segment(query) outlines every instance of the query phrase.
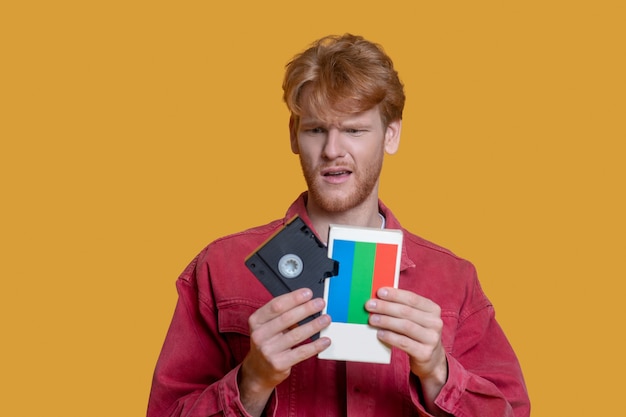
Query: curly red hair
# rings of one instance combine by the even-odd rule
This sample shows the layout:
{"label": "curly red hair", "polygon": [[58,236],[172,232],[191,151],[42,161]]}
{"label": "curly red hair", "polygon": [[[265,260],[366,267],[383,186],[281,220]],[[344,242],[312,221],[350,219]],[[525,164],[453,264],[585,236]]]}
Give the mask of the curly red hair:
{"label": "curly red hair", "polygon": [[[286,71],[283,83],[283,98],[291,114],[293,121],[297,124],[304,108],[308,109],[322,119],[329,119],[335,116],[359,113],[378,106],[384,127],[394,120],[401,120],[405,101],[404,87],[400,80],[391,60],[380,45],[371,42],[360,36],[347,34],[340,36],[332,35],[324,37],[316,41],[307,49],[293,58],[286,66]],[[301,94],[306,87],[310,94]]]}

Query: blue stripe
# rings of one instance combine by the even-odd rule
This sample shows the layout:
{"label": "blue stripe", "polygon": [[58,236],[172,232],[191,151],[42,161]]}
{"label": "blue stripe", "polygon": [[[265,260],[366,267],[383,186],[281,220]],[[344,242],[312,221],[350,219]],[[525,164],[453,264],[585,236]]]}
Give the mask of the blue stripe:
{"label": "blue stripe", "polygon": [[333,322],[348,322],[348,312],[350,292],[352,278],[355,241],[334,240],[332,258],[339,262],[339,275],[330,278],[329,292],[327,312],[331,317]]}

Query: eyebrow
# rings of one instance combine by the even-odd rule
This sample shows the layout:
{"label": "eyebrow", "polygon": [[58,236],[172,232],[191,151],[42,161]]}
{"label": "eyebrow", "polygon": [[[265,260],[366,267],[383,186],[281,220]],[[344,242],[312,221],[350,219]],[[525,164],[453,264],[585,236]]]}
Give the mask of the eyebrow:
{"label": "eyebrow", "polygon": [[320,119],[314,118],[304,118],[300,120],[300,127],[312,127],[314,126],[327,127],[332,125],[341,129],[350,128],[366,128],[370,129],[373,127],[371,122],[368,120],[362,120],[360,115],[352,117],[347,120],[342,120],[339,124],[334,123],[330,123],[326,121]]}

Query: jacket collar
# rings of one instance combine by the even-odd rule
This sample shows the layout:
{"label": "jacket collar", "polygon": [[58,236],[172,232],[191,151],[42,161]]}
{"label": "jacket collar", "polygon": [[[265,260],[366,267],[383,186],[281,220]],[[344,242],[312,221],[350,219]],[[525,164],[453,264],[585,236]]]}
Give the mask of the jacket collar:
{"label": "jacket collar", "polygon": [[[403,272],[406,268],[415,267],[415,263],[410,259],[408,255],[406,242],[407,232],[402,226],[390,209],[379,199],[378,203],[380,213],[386,218],[386,228],[391,229],[397,229],[402,230],[404,238],[402,249],[400,268]],[[305,191],[294,201],[287,211],[282,224],[286,224],[294,218],[297,214],[317,235],[317,231],[314,229],[306,209],[306,203],[308,196],[308,192]]]}

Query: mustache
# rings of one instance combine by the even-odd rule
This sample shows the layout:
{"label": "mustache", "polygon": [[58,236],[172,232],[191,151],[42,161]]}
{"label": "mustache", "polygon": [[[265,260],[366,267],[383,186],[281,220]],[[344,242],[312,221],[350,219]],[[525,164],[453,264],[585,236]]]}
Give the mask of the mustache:
{"label": "mustache", "polygon": [[338,169],[345,170],[349,170],[353,172],[354,168],[353,164],[347,163],[332,163],[330,164],[323,164],[318,166],[317,169],[321,171],[328,170]]}

